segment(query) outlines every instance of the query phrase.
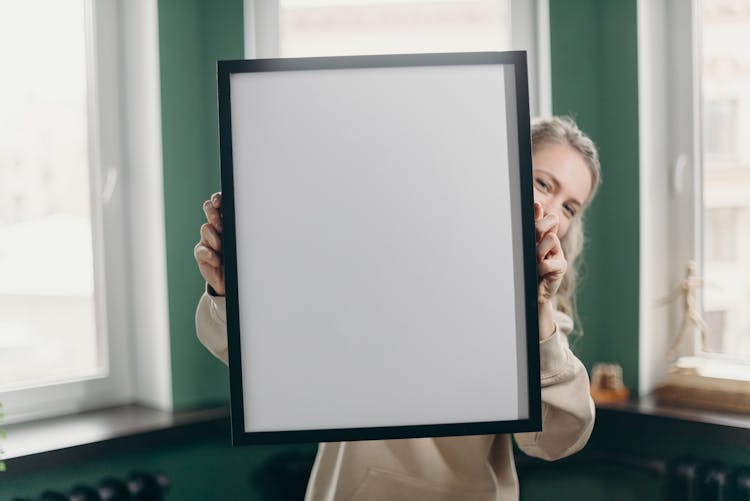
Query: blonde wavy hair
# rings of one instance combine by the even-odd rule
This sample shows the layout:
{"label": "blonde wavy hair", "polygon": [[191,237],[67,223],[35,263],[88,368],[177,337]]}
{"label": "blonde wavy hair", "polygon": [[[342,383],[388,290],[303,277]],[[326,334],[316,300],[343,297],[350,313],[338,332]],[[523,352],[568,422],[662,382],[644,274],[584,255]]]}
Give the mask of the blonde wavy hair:
{"label": "blonde wavy hair", "polygon": [[568,269],[553,300],[555,308],[573,318],[579,334],[583,332],[575,305],[575,297],[579,268],[579,260],[585,241],[583,218],[583,214],[598,190],[601,183],[601,168],[597,148],[591,139],[580,130],[572,118],[565,116],[554,116],[533,120],[531,125],[532,147],[532,154],[551,144],[566,144],[578,151],[589,168],[592,179],[592,187],[581,211],[572,219],[567,232],[561,240],[561,245],[568,264]]}

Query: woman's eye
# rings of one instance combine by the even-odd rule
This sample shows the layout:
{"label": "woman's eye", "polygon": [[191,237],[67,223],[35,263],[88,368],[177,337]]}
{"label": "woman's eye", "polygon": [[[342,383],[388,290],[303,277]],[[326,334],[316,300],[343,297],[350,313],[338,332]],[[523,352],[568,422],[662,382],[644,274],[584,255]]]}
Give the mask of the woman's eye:
{"label": "woman's eye", "polygon": [[563,205],[564,209],[572,219],[573,216],[574,218],[576,214],[576,210],[571,206],[567,204]]}
{"label": "woman's eye", "polygon": [[537,178],[535,181],[537,185],[540,189],[544,191],[548,191],[549,187],[549,186],[544,180]]}

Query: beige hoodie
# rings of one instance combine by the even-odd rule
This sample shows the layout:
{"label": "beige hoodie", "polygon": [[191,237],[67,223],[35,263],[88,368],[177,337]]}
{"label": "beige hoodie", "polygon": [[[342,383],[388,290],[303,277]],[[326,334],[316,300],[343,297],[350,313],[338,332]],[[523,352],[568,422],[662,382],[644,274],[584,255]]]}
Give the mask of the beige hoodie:
{"label": "beige hoodie", "polygon": [[[391,501],[453,501],[503,501],[518,500],[519,494],[510,435],[482,435],[454,437],[326,443],[320,444],[307,489],[306,501]],[[549,460],[561,458],[580,450],[588,440],[594,424],[594,406],[589,394],[589,381],[585,368],[569,349],[566,336],[572,328],[572,319],[557,311],[555,334],[540,344],[543,432],[514,434],[517,446],[528,455]],[[196,314],[197,336],[207,349],[226,364],[228,360],[225,299],[204,293],[199,302]]]}

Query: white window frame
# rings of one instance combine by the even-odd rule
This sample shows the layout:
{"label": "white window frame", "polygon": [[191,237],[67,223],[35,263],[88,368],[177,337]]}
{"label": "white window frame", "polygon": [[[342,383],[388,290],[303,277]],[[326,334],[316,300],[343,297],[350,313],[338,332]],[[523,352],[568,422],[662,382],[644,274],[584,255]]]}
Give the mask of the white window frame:
{"label": "white window frame", "polygon": [[[549,116],[552,110],[549,30],[549,0],[509,0],[511,15],[511,45],[514,50],[526,50],[528,54],[528,69],[530,104],[531,116]],[[244,0],[244,13],[245,57],[249,59],[262,58],[278,58],[280,53],[280,31],[279,0]]]}
{"label": "white window frame", "polygon": [[649,394],[664,378],[668,369],[667,356],[669,344],[675,334],[673,329],[679,314],[679,308],[659,308],[656,301],[666,296],[682,277],[682,268],[688,259],[697,259],[692,231],[695,226],[693,206],[694,183],[700,143],[690,125],[696,123],[693,114],[697,109],[692,98],[697,95],[693,85],[692,71],[695,66],[693,44],[692,10],[695,3],[678,0],[637,0],[638,50],[640,197],[639,394]]}
{"label": "white window frame", "polygon": [[[648,394],[664,380],[668,369],[667,350],[676,334],[682,314],[682,304],[678,300],[669,308],[655,306],[658,300],[667,296],[684,279],[686,263],[692,258],[698,266],[697,274],[703,277],[703,157],[701,135],[702,96],[701,91],[701,29],[702,5],[700,0],[638,0],[639,141],[640,147],[640,297],[639,395]],[[717,370],[743,379],[750,377],[750,366],[723,354],[712,355],[701,352],[700,336],[692,329],[690,339],[684,340],[679,356],[694,357],[693,364],[699,361],[706,375]],[[695,293],[702,311],[702,292]]]}
{"label": "white window frame", "polygon": [[165,410],[172,407],[167,302],[159,80],[157,0],[86,0],[89,155],[91,195],[97,337],[105,369],[101,375],[47,385],[0,392],[6,414],[5,423],[11,423],[137,401]]}

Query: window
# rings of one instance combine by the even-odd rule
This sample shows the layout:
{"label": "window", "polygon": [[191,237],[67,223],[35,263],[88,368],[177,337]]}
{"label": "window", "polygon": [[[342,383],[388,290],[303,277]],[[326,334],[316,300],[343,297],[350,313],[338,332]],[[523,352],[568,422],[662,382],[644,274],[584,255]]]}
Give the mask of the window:
{"label": "window", "polygon": [[704,307],[707,313],[720,312],[721,322],[710,326],[708,345],[709,352],[750,360],[750,242],[747,235],[750,231],[750,150],[741,152],[738,137],[746,137],[750,129],[750,60],[747,56],[747,48],[737,43],[750,29],[750,0],[705,0],[701,11],[702,25],[702,98],[704,107],[703,126],[703,197],[704,273],[707,283],[704,289]]}
{"label": "window", "polygon": [[384,53],[507,50],[511,44],[508,0],[502,0],[409,2],[313,2],[301,0],[280,0],[281,20],[281,56],[351,55]]}
{"label": "window", "polygon": [[246,57],[299,57],[399,53],[497,51],[517,49],[528,51],[529,78],[532,114],[549,114],[551,110],[549,75],[549,62],[547,0],[531,2],[518,0],[275,0],[269,1],[245,0]]}
{"label": "window", "polygon": [[[96,311],[94,295],[94,257],[92,235],[97,207],[92,212],[88,141],[86,50],[83,2],[36,2],[5,2],[0,17],[0,57],[10,70],[0,82],[0,104],[5,119],[0,124],[0,241],[8,243],[0,254],[0,363],[0,389],[4,390],[70,379],[94,377],[107,371],[100,349],[106,333],[96,329],[96,318],[105,313]],[[40,9],[48,12],[50,16],[38,16]]]}
{"label": "window", "polygon": [[706,262],[709,263],[734,265],[739,258],[738,251],[739,238],[738,231],[742,227],[737,227],[742,218],[744,210],[737,207],[723,207],[714,205],[706,208],[704,215],[705,236],[704,241],[704,253]]}
{"label": "window", "polygon": [[683,356],[694,356],[703,367],[714,367],[720,374],[746,378],[750,368],[750,143],[740,140],[750,134],[750,61],[747,50],[740,42],[750,29],[750,0],[710,0],[683,2],[639,1],[639,87],[641,134],[641,393],[648,393],[665,375],[667,345],[675,336],[682,316],[681,305],[675,304],[671,310],[655,307],[656,302],[676,286],[684,275],[688,260],[695,260],[704,283],[695,291],[700,312],[710,329],[705,344],[696,330],[680,351]]}
{"label": "window", "polygon": [[117,211],[104,211],[112,186],[102,193],[101,130],[98,112],[109,104],[96,98],[104,82],[98,77],[95,55],[107,51],[107,40],[95,40],[91,5],[81,0],[4,1],[0,7],[0,57],[10,69],[0,83],[0,99],[4,117],[0,129],[0,240],[13,245],[5,245],[0,258],[0,396],[5,402],[9,421],[55,412],[58,407],[73,409],[81,406],[81,395],[106,389],[120,396],[128,393],[127,381],[112,379],[108,345],[117,334],[109,329],[106,295],[119,293],[114,287],[107,291],[104,261],[104,219],[118,218]]}
{"label": "window", "polygon": [[[704,105],[703,134],[703,140],[707,161],[706,168],[713,168],[716,160],[727,159],[731,161],[737,158],[738,152],[738,108],[739,101],[735,99],[711,99],[705,96]],[[716,70],[707,63],[704,67],[704,74],[705,82],[721,87],[722,81],[716,78]]]}
{"label": "window", "polygon": [[[125,134],[125,129],[145,126],[138,114],[144,89],[127,72],[134,63],[130,58],[154,36],[156,7],[145,2],[138,6],[111,0],[11,0],[0,3],[0,58],[7,69],[0,83],[0,201],[0,374],[0,398],[10,422],[132,401],[139,396],[131,355],[138,333],[131,319],[139,306],[131,293],[136,282],[129,270],[140,264],[133,252],[129,225],[141,221],[129,202],[130,193],[118,179],[123,176],[126,156],[135,161],[144,160],[137,150],[125,155],[124,149],[138,143],[137,134]],[[136,191],[142,183],[138,170],[128,172],[129,187]],[[140,25],[138,45],[122,43],[131,35],[129,25]],[[138,66],[142,74],[151,75],[149,58],[140,58]],[[164,330],[154,329],[157,341],[164,336]],[[120,104],[127,99],[130,105],[126,113]]]}

